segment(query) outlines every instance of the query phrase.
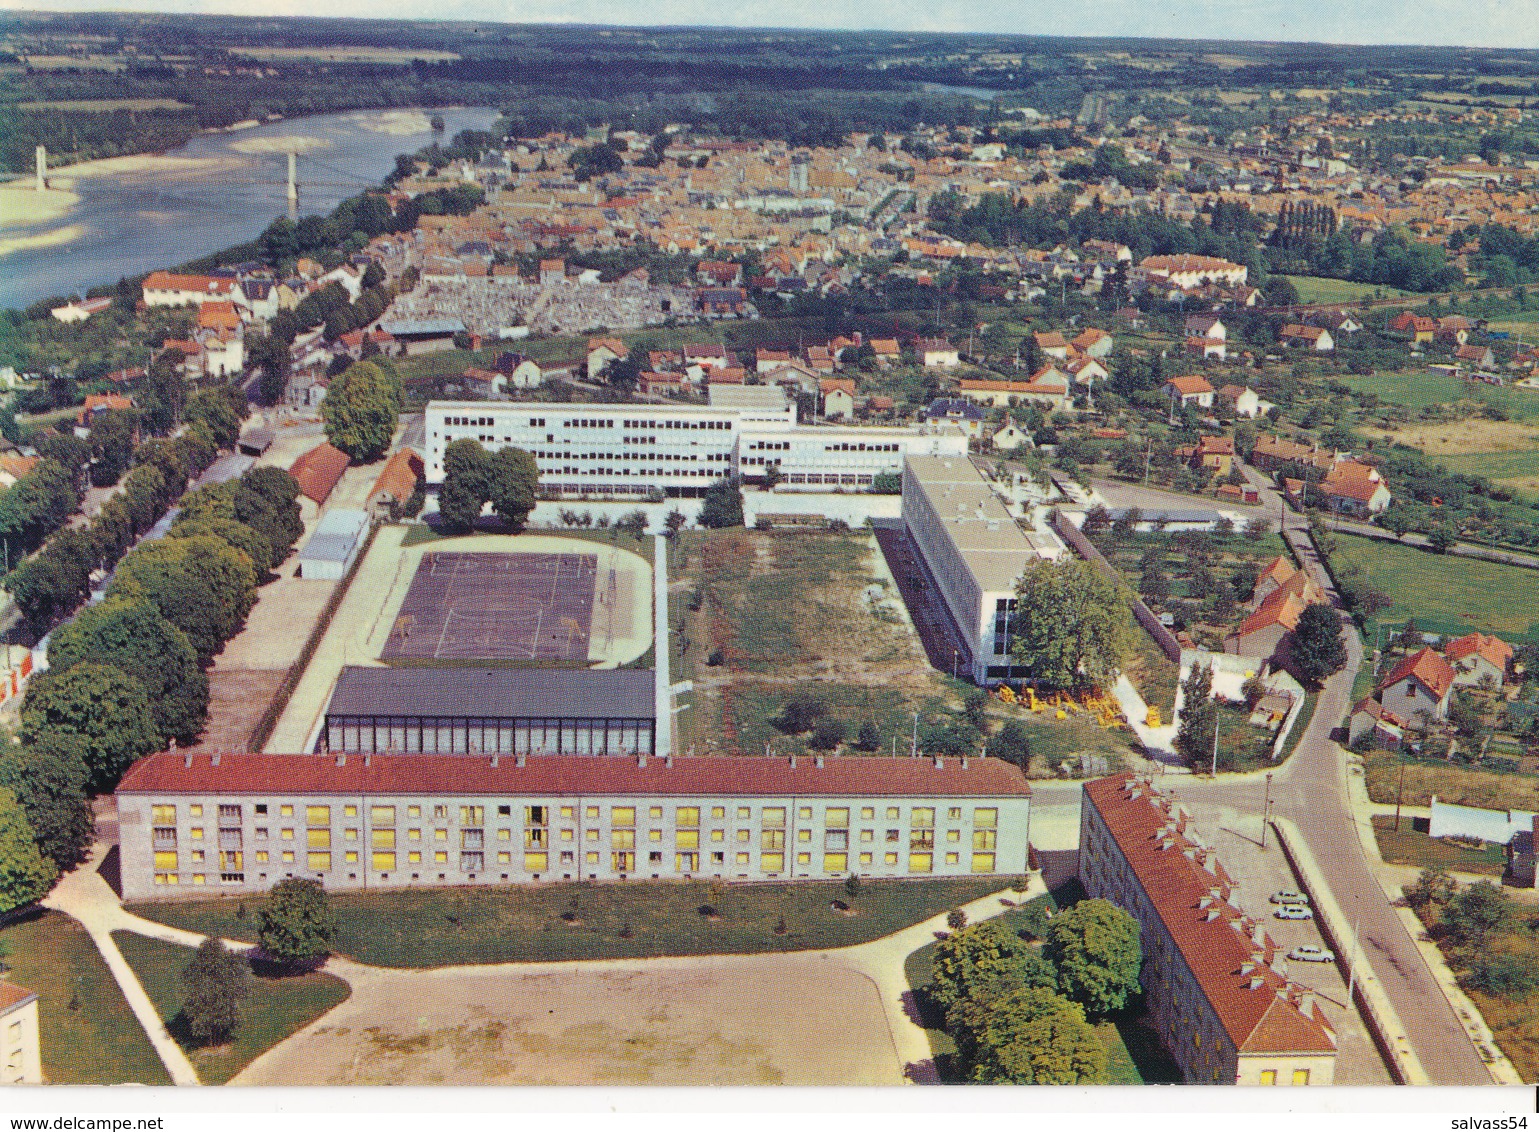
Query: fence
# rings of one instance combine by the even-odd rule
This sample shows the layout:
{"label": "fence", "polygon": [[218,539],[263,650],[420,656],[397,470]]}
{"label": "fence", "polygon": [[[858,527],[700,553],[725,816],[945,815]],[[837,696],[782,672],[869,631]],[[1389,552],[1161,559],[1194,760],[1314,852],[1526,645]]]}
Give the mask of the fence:
{"label": "fence", "polygon": [[[1082,557],[1114,579],[1121,581],[1121,576],[1115,568],[1094,546],[1084,534],[1060,513],[1054,512],[1051,519],[1054,530]],[[1136,594],[1131,605],[1134,616],[1170,660],[1179,665],[1181,657],[1181,645],[1175,636]]]}

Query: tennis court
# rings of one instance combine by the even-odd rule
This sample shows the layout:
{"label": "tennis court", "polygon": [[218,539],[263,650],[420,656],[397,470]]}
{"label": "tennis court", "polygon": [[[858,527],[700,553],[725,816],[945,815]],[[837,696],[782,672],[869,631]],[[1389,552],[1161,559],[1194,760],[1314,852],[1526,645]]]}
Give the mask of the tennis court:
{"label": "tennis court", "polygon": [[600,583],[597,554],[553,553],[473,553],[440,551],[423,553],[403,603],[395,619],[380,658],[387,660],[469,660],[588,661],[595,593]]}

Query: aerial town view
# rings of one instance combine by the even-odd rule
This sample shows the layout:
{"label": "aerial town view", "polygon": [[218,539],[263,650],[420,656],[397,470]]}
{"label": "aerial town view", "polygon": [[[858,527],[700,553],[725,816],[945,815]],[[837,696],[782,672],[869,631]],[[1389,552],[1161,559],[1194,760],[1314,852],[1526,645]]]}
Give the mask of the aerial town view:
{"label": "aerial town view", "polygon": [[1429,25],[1436,46],[1331,45],[1325,30],[1064,29],[844,30],[691,27],[608,0],[609,25],[421,11],[189,14],[184,11],[0,11],[0,1083],[9,1085],[1230,1086],[1239,1106],[1284,1107],[1261,1087],[1535,1086],[1539,1056],[1539,17],[1504,40]]}

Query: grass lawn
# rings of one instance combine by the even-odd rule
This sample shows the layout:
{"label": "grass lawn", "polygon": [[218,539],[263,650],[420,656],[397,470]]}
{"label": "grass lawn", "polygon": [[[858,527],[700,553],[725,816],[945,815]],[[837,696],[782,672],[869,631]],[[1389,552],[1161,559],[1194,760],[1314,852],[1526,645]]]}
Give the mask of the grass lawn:
{"label": "grass lawn", "polygon": [[[1097,1035],[1105,1047],[1107,1055],[1108,1085],[1137,1085],[1181,1082],[1180,1072],[1160,1045],[1153,1031],[1136,1018],[1120,1016],[1094,1024]],[[958,1070],[954,1062],[956,1048],[952,1038],[945,1032],[942,1014],[928,996],[935,943],[930,943],[910,954],[905,961],[905,976],[915,996],[915,1005],[923,1023],[941,1081],[958,1084]],[[1017,932],[1035,921],[1042,911],[1056,909],[1052,896],[1040,896],[1016,909],[1007,912],[992,921]]]}
{"label": "grass lawn", "polygon": [[193,949],[124,931],[112,933],[125,959],[135,971],[171,1034],[187,1053],[204,1084],[223,1084],[259,1055],[347,998],[350,992],[345,981],[320,972],[284,977],[257,976],[243,1007],[243,1022],[231,1043],[210,1047],[199,1046],[179,1016],[186,992],[180,974],[194,954]]}
{"label": "grass lawn", "polygon": [[[567,883],[335,895],[330,899],[339,919],[338,951],[364,963],[410,968],[463,964],[788,951],[846,946],[876,939],[1006,886],[1007,879],[999,877],[865,881],[852,901],[839,882],[726,884],[697,881],[652,883]],[[230,899],[136,905],[137,914],[189,930],[236,939],[253,938],[255,917],[243,902]],[[833,907],[834,900],[847,901],[855,914],[845,915]],[[714,907],[719,919],[701,912]]]}
{"label": "grass lawn", "polygon": [[1249,710],[1242,706],[1234,706],[1219,702],[1219,765],[1221,770],[1240,772],[1271,766],[1270,750],[1273,737],[1272,733],[1249,724]]}
{"label": "grass lawn", "polygon": [[1527,390],[1472,384],[1444,373],[1422,369],[1401,371],[1383,371],[1370,375],[1339,375],[1335,378],[1357,393],[1372,393],[1382,400],[1416,410],[1432,405],[1450,405],[1460,401],[1488,403],[1500,407],[1511,420],[1524,420],[1539,416],[1539,394]]}
{"label": "grass lawn", "polygon": [[1394,830],[1393,815],[1375,815],[1372,819],[1377,843],[1382,857],[1388,863],[1414,866],[1419,868],[1436,866],[1452,871],[1500,877],[1505,870],[1505,856],[1502,846],[1488,844],[1484,850],[1476,850],[1428,836],[1426,819],[1414,819],[1402,814],[1399,831]]}
{"label": "grass lawn", "polygon": [[1439,555],[1416,548],[1363,537],[1337,534],[1334,565],[1349,563],[1362,567],[1368,585],[1391,597],[1391,605],[1366,624],[1366,638],[1373,640],[1377,624],[1400,626],[1411,616],[1425,632],[1460,636],[1476,629],[1514,639],[1523,637],[1539,620],[1532,596],[1539,585],[1539,573],[1528,569],[1466,558]]}
{"label": "grass lawn", "polygon": [[172,1082],[88,935],[79,924],[57,912],[47,911],[0,927],[0,938],[9,948],[7,979],[39,994],[40,1041],[45,1079],[52,1084],[79,1085],[119,1084],[168,1085]]}
{"label": "grass lawn", "polygon": [[1539,476],[1539,446],[1531,450],[1447,455],[1440,455],[1435,458],[1452,472],[1483,476],[1497,481],[1522,480]]}
{"label": "grass lawn", "polygon": [[1285,277],[1294,285],[1303,303],[1351,303],[1374,297],[1393,298],[1408,297],[1411,293],[1395,288],[1381,285],[1358,283],[1326,277],[1289,275]]}
{"label": "grass lawn", "polygon": [[[1404,768],[1404,804],[1427,806],[1433,793],[1447,803],[1485,808],[1539,811],[1539,777],[1461,766],[1440,761],[1407,759]],[[1400,781],[1400,759],[1394,753],[1374,750],[1362,756],[1367,788],[1372,801],[1389,805],[1395,802]]]}

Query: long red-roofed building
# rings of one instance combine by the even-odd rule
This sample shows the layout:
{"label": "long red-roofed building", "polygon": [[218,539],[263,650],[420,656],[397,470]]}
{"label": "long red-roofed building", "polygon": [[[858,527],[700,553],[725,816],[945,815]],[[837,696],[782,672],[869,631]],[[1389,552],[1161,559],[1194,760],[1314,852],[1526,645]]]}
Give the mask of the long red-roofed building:
{"label": "long red-roofed building", "polygon": [[136,761],[117,787],[123,892],[130,899],[171,895],[201,886],[242,893],[264,891],[288,876],[320,879],[328,889],[515,883],[536,881],[712,878],[770,880],[1021,874],[1027,867],[1031,789],[1019,767],[993,759],[846,757],[647,757],[517,754],[264,754],[167,751]]}
{"label": "long red-roofed building", "polygon": [[1089,896],[1117,903],[1140,922],[1144,963],[1141,978],[1150,1022],[1190,1084],[1327,1085],[1333,1082],[1338,1047],[1333,1030],[1311,992],[1287,978],[1284,956],[1263,925],[1231,903],[1236,886],[1211,849],[1200,843],[1186,813],[1147,779],[1128,773],[1085,783],[1082,794],[1078,875]]}

